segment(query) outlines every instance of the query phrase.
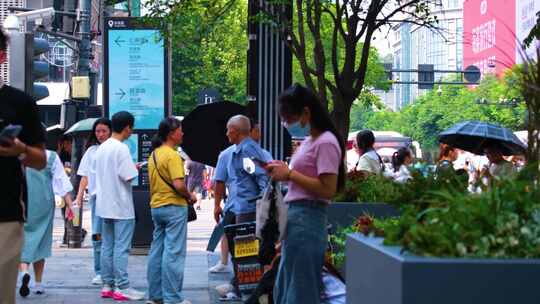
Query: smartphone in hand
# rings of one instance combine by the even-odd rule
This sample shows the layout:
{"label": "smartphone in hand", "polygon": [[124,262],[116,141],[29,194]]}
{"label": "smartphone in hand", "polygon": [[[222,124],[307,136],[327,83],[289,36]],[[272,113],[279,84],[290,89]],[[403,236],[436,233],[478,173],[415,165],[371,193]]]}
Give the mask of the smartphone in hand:
{"label": "smartphone in hand", "polygon": [[266,167],[269,163],[261,160],[255,157],[251,157],[251,160],[259,166],[263,168],[264,170]]}
{"label": "smartphone in hand", "polygon": [[5,146],[9,146],[14,139],[17,138],[22,130],[22,126],[18,125],[11,125],[11,124],[7,126],[0,132],[0,145]]}

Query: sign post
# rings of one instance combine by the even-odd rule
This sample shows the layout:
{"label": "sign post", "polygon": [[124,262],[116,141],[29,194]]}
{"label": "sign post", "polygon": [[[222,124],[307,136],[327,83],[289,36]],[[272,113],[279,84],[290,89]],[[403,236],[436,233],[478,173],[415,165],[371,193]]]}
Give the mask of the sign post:
{"label": "sign post", "polygon": [[[142,24],[139,18],[123,18],[114,17],[105,19],[104,46],[104,113],[109,118],[116,113],[122,111],[130,112],[135,118],[134,134],[125,142],[129,148],[134,162],[141,162],[147,160],[151,151],[151,140],[157,129],[160,121],[171,114],[172,105],[170,90],[170,59],[166,41],[162,35],[160,29]],[[139,178],[134,181],[134,199],[137,223],[132,246],[141,247],[146,247],[150,245],[152,238],[152,224],[149,205],[150,197],[149,193],[147,168],[143,167],[139,173]]]}

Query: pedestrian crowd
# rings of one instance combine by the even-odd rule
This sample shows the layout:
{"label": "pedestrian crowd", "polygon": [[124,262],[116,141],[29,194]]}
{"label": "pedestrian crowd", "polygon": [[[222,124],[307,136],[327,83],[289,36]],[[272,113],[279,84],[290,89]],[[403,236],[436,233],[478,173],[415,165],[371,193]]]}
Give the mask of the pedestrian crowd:
{"label": "pedestrian crowd", "polygon": [[[327,208],[332,198],[344,187],[347,169],[368,175],[380,175],[404,184],[413,178],[414,152],[407,146],[397,148],[391,158],[381,157],[375,148],[376,138],[371,130],[357,132],[352,151],[347,151],[345,142],[316,94],[306,87],[296,84],[285,90],[278,98],[279,116],[292,138],[304,140],[295,142],[292,157],[286,162],[274,159],[271,153],[260,147],[261,133],[259,122],[244,115],[234,115],[226,123],[226,134],[230,145],[219,154],[215,168],[181,156],[179,148],[183,141],[182,121],[169,116],[159,123],[149,158],[143,162],[135,163],[126,142],[134,132],[135,118],[130,112],[116,112],[112,117],[95,119],[76,172],[72,171],[71,138],[61,137],[56,151],[45,149],[46,134],[40,122],[37,106],[30,96],[3,83],[0,77],[0,168],[0,188],[3,198],[0,207],[0,249],[0,304],[14,303],[17,290],[22,297],[47,293],[42,283],[46,259],[51,256],[55,197],[60,197],[65,226],[77,225],[84,204],[88,201],[91,211],[94,276],[90,283],[101,287],[100,297],[121,301],[146,299],[148,304],[189,304],[183,293],[184,273],[187,248],[188,222],[196,219],[196,213],[205,199],[214,199],[213,215],[218,227],[256,222],[257,204],[271,183],[282,183],[287,190],[283,200],[288,206],[285,231],[276,245],[275,269],[268,292],[272,302],[277,304],[330,302],[331,296],[338,303],[344,303],[343,281],[328,279],[332,270],[324,263],[328,245]],[[441,144],[435,173],[454,172],[468,175],[470,192],[477,192],[523,167],[523,160],[517,156],[507,160],[497,144],[487,141],[482,146],[487,159],[483,161],[448,144]],[[147,264],[147,291],[136,290],[131,286],[128,271],[128,259],[136,224],[132,184],[140,177],[142,166],[147,166],[150,195],[149,203],[153,225],[152,239]],[[230,259],[234,257],[236,242],[233,234],[225,233],[221,238],[221,256],[217,264],[210,267],[209,272],[228,272]],[[237,267],[233,267],[234,277],[229,283],[215,287],[222,300],[240,300],[241,293]],[[0,64],[5,63],[8,40],[0,29]],[[81,177],[78,188],[74,190],[68,175]],[[65,228],[64,243],[69,242],[70,232]]]}
{"label": "pedestrian crowd", "polygon": [[[482,143],[482,149],[485,156],[473,154],[443,143],[439,143],[439,153],[435,163],[430,170],[421,159],[415,159],[414,153],[409,146],[402,146],[397,148],[389,160],[385,162],[385,157],[381,157],[375,148],[376,138],[372,130],[363,130],[357,133],[352,149],[347,152],[349,171],[360,172],[363,176],[380,175],[399,183],[405,183],[413,178],[412,171],[418,170],[425,175],[432,173],[445,174],[449,172],[464,176],[468,179],[468,190],[473,193],[478,193],[486,189],[496,181],[502,178],[508,178],[525,167],[524,157],[520,155],[504,156],[499,144],[493,141],[487,140]],[[351,164],[352,159],[357,161]]]}
{"label": "pedestrian crowd", "polygon": [[[22,297],[47,293],[42,283],[46,259],[51,256],[55,196],[62,198],[63,215],[67,224],[79,221],[80,211],[87,200],[91,208],[93,253],[95,277],[90,280],[92,284],[101,286],[100,296],[118,301],[147,299],[147,303],[190,303],[182,293],[187,245],[187,222],[196,218],[195,207],[199,209],[203,198],[214,198],[214,219],[223,226],[254,222],[256,218],[256,204],[272,180],[287,184],[288,192],[284,199],[289,205],[286,232],[278,245],[280,260],[272,294],[275,303],[319,303],[323,288],[323,268],[327,244],[326,209],[330,200],[344,184],[345,145],[329,116],[314,93],[301,85],[294,85],[280,95],[279,104],[281,119],[291,135],[303,139],[289,163],[274,160],[271,154],[260,146],[260,127],[258,122],[243,115],[232,116],[227,122],[226,135],[231,145],[220,153],[215,169],[182,157],[178,148],[183,139],[182,122],[172,117],[162,119],[152,143],[152,151],[146,163],[135,163],[126,142],[133,133],[136,118],[128,112],[117,112],[112,117],[95,119],[78,168],[72,172],[71,140],[63,137],[59,142],[57,151],[45,150],[46,134],[39,120],[37,106],[29,95],[0,82],[0,165],[3,169],[0,179],[3,202],[0,206],[0,245],[4,250],[0,258],[0,303],[15,303],[16,290]],[[131,286],[128,271],[128,258],[136,223],[132,184],[147,165],[151,198],[149,202],[154,229],[147,265],[148,291],[138,291]],[[222,260],[209,271],[217,272],[227,270],[229,254],[233,257],[235,242],[229,233],[222,240]],[[226,301],[240,298],[239,282],[234,277],[231,283],[216,289]],[[0,64],[6,61],[7,37],[0,33]],[[77,189],[73,189],[68,175],[81,177]],[[68,243],[71,232],[67,231]]]}

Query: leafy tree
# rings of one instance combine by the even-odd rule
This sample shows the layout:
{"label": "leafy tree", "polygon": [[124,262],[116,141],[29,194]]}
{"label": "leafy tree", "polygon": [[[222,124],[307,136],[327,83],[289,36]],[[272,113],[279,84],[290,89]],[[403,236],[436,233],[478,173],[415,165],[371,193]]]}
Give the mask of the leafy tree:
{"label": "leafy tree", "polygon": [[[454,124],[466,120],[476,120],[492,122],[509,128],[513,130],[519,130],[523,128],[525,112],[525,107],[522,103],[515,106],[509,106],[504,103],[497,103],[502,100],[523,99],[516,83],[518,75],[512,69],[500,80],[493,76],[486,76],[478,87],[474,89],[452,85],[443,86],[440,94],[434,90],[420,97],[413,103],[398,112],[385,111],[375,112],[367,119],[366,127],[375,130],[397,131],[420,142],[424,149],[433,149],[437,147],[437,135]],[[489,105],[478,103],[483,99],[490,101]]]}
{"label": "leafy tree", "polygon": [[[409,22],[424,26],[432,26],[437,19],[430,13],[433,5],[441,4],[439,0],[339,0],[335,1],[323,0],[266,0],[276,6],[266,6],[264,17],[268,24],[272,25],[286,40],[301,69],[305,84],[317,92],[323,103],[328,108],[333,119],[342,135],[346,136],[349,128],[351,107],[369,82],[367,77],[370,59],[371,42],[375,32],[390,24],[401,22]],[[294,12],[294,18],[288,15],[289,9]],[[325,27],[329,19],[331,27]],[[330,35],[332,39],[324,39]]]}
{"label": "leafy tree", "polygon": [[350,129],[354,131],[361,130],[366,128],[366,124],[369,118],[376,113],[375,110],[382,109],[385,107],[378,96],[367,90],[364,90],[357,100],[353,105],[351,109],[351,118]]}
{"label": "leafy tree", "polygon": [[533,171],[534,178],[536,178],[537,183],[540,183],[540,48],[536,48],[536,53],[537,59],[527,58],[526,62],[521,66],[518,66],[517,73],[519,78],[518,84],[525,101],[527,112],[527,118],[526,129],[528,132],[528,140],[527,161],[532,164],[538,165],[537,170]]}
{"label": "leafy tree", "polygon": [[525,47],[529,47],[535,39],[536,40],[540,40],[540,11],[536,13],[537,17],[537,19],[536,23],[533,27],[528,35],[523,42]]}
{"label": "leafy tree", "polygon": [[247,0],[195,0],[191,1],[163,1],[147,2],[148,16],[147,21],[168,28],[165,32],[167,37],[171,42],[172,57],[173,111],[176,115],[185,115],[196,106],[198,92],[205,88],[216,88],[224,99],[244,103],[246,99],[246,66],[247,62],[246,53],[248,48],[247,33]]}

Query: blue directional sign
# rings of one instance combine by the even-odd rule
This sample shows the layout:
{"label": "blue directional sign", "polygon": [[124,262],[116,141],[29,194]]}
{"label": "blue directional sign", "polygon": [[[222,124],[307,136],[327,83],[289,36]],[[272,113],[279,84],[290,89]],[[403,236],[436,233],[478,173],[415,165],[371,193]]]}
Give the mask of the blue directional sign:
{"label": "blue directional sign", "polygon": [[[161,120],[170,114],[171,109],[169,72],[170,66],[167,45],[161,34],[160,29],[144,24],[142,19],[136,18],[110,17],[105,19],[104,48],[104,104],[105,115],[109,117],[120,111],[129,111],[135,118],[135,132],[126,143],[130,149],[132,157],[135,162],[142,162],[147,160],[151,151],[151,140],[157,129]],[[140,172],[139,179],[133,183],[142,189],[148,185],[147,167],[143,167]]]}
{"label": "blue directional sign", "polygon": [[166,83],[166,67],[164,41],[158,29],[108,29],[108,93],[108,112],[110,116],[119,111],[127,111],[135,115],[135,128],[140,130],[157,129],[159,123],[165,115]]}

